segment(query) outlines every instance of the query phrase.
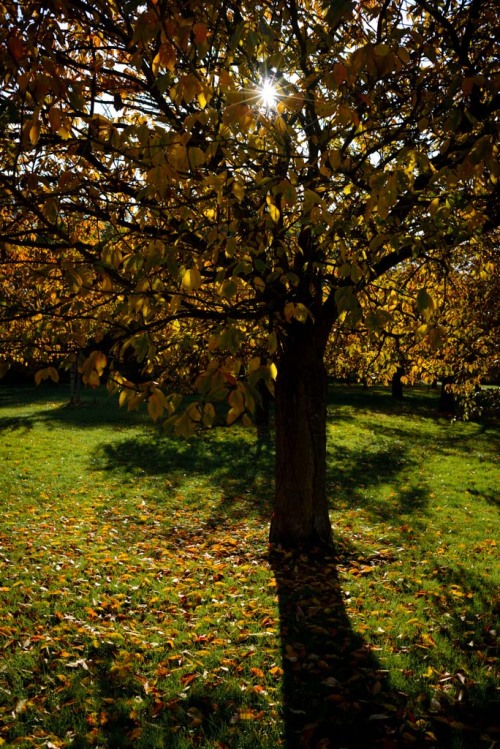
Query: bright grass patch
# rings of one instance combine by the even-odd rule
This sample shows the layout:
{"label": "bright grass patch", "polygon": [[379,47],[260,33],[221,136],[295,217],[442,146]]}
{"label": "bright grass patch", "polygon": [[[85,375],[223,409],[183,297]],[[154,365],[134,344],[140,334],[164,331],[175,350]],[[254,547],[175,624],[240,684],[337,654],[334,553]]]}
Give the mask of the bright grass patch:
{"label": "bright grass patch", "polygon": [[0,389],[1,526],[0,537],[0,745],[22,747],[242,748],[249,747],[442,747],[490,749],[500,737],[494,728],[499,709],[497,684],[498,540],[499,433],[493,425],[446,421],[435,416],[435,394],[419,390],[397,404],[385,392],[335,386],[332,390],[329,433],[329,489],[337,547],[336,557],[322,561],[304,555],[268,554],[267,533],[271,509],[273,456],[269,441],[257,439],[253,429],[216,429],[182,442],[161,436],[143,415],[125,413],[102,393],[82,407],[66,407],[64,387]]}

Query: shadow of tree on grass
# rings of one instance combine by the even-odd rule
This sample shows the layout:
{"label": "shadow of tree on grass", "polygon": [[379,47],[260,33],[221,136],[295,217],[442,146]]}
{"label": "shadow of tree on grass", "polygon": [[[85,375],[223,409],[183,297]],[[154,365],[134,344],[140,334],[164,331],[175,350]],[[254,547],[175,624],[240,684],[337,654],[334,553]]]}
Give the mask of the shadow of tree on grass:
{"label": "shadow of tree on grass", "polygon": [[[499,701],[493,678],[487,691],[481,694],[465,672],[443,676],[443,689],[430,704],[416,700],[391,685],[390,673],[382,668],[373,647],[354,630],[346,610],[336,568],[336,557],[317,557],[274,550],[271,554],[271,564],[276,578],[279,602],[281,647],[283,664],[283,702],[286,749],[401,749],[412,747],[416,749],[477,749],[495,746],[500,734],[498,719]],[[432,603],[456,611],[454,619],[444,618],[453,647],[469,648],[471,658],[476,657],[467,642],[470,637],[476,639],[485,660],[485,668],[495,668],[498,646],[494,622],[499,610],[491,589],[470,576],[465,569],[447,571],[447,585],[443,586],[442,600]],[[470,587],[474,594],[461,609],[453,599],[453,581]]]}
{"label": "shadow of tree on grass", "polygon": [[[222,515],[229,514],[232,518],[243,517],[249,513],[268,520],[270,516],[273,479],[274,453],[270,443],[254,439],[252,431],[235,428],[230,440],[224,427],[220,434],[217,429],[199,435],[188,441],[151,434],[140,438],[126,439],[101,445],[92,458],[92,468],[132,477],[153,477],[164,476],[168,481],[169,490],[179,489],[185,484],[187,475],[194,481],[198,480],[201,485],[207,484],[207,490],[219,496],[219,509]],[[156,500],[161,502],[161,492]],[[218,520],[216,511],[213,520]]]}
{"label": "shadow of tree on grass", "polygon": [[[374,649],[354,630],[346,610],[333,555],[322,559],[307,554],[274,552],[270,559],[277,585],[282,658],[285,730],[284,741],[287,749],[396,749],[400,747],[481,747],[478,732],[494,718],[495,703],[489,698],[481,705],[467,705],[451,717],[441,714],[427,724],[438,737],[434,745],[408,708],[406,696],[391,687],[389,676],[381,667]],[[188,442],[160,438],[154,432],[101,445],[92,466],[124,476],[167,476],[172,487],[181,487],[187,473],[207,479],[223,493],[217,510],[252,514],[267,520],[270,514],[268,502],[273,461],[272,445],[265,441],[252,441],[236,430],[229,439],[218,439],[217,431]],[[234,718],[242,702],[238,691],[223,683],[193,686],[188,696],[157,708],[155,737],[151,736],[151,746],[174,746],[184,730],[197,740],[197,728],[206,747],[221,745],[233,748],[270,746],[251,728],[244,735],[235,729]],[[330,456],[339,460],[329,472],[329,482],[339,482],[350,491],[354,502],[374,507],[368,489],[380,482],[391,482],[407,470],[418,470],[418,462],[410,457],[404,443],[412,434],[398,430],[398,445],[374,445],[367,451],[364,445],[342,457],[341,448],[336,446]],[[103,729],[109,747],[134,747],[130,702],[138,693],[138,686],[112,676],[114,654],[94,654],[99,692],[109,709]],[[480,619],[468,598],[459,610],[449,592],[468,578],[466,569],[446,570],[435,561],[445,584],[442,605],[447,612],[455,604],[458,615],[447,625],[452,646],[470,630],[469,621],[474,621],[475,638],[482,636],[489,657],[494,655],[490,638],[494,619]],[[428,494],[425,486],[411,486],[397,494],[394,504],[372,510],[378,517],[386,517],[392,512],[416,513],[425,509]],[[82,411],[67,409],[48,410],[44,418],[78,424]],[[487,610],[491,590],[487,587],[479,591],[479,581],[473,591],[478,610]],[[89,409],[89,424],[109,422],[107,413]],[[458,718],[466,718],[468,731],[475,725],[476,734],[468,733],[460,744]],[[256,713],[267,704],[255,699]],[[25,422],[21,420],[11,428],[20,428]],[[388,440],[395,430],[387,430]]]}
{"label": "shadow of tree on grass", "polygon": [[[418,471],[418,462],[403,444],[396,444],[377,446],[361,445],[355,449],[330,444],[328,452],[327,481],[328,490],[332,497],[342,496],[350,506],[364,508],[375,518],[385,520],[392,517],[425,512],[429,499],[429,490],[427,485],[422,479]],[[390,498],[377,498],[377,493],[372,490],[381,486],[394,487]],[[409,481],[404,482],[405,475]]]}
{"label": "shadow of tree on grass", "polygon": [[29,432],[33,429],[35,421],[34,419],[25,417],[5,417],[0,419],[0,433],[5,432]]}
{"label": "shadow of tree on grass", "polygon": [[[283,665],[283,690],[286,749],[355,749],[363,747],[396,747],[404,717],[404,695],[392,692],[386,671],[380,667],[374,652],[362,638],[353,630],[346,612],[334,557],[321,557],[273,550],[270,557],[277,584],[280,616],[280,631]],[[414,743],[418,738],[409,726]]]}

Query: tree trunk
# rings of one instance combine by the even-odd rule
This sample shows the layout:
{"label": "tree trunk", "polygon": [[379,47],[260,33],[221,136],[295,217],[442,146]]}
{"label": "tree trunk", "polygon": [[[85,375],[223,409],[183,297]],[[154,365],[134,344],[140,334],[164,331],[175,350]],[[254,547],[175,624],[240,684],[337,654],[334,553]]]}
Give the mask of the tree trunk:
{"label": "tree trunk", "polygon": [[391,383],[391,387],[392,397],[396,399],[402,399],[404,394],[403,391],[403,385],[401,379],[404,374],[404,370],[402,367],[398,367],[394,373],[392,377]]}
{"label": "tree trunk", "polygon": [[456,411],[456,402],[454,393],[446,386],[453,384],[455,378],[452,376],[447,376],[442,378],[440,397],[438,406],[438,410],[440,413],[453,415]]}
{"label": "tree trunk", "polygon": [[326,425],[327,381],[326,370],[323,359],[325,344],[323,337],[316,332],[314,324],[293,323],[284,342],[285,349],[278,363],[278,374],[275,392],[276,472],[275,506],[270,531],[270,542],[287,547],[310,546],[327,546],[331,544],[332,534],[326,495]]}
{"label": "tree trunk", "polygon": [[70,405],[81,405],[81,375],[78,369],[78,358],[75,354],[75,358],[71,365],[70,376]]}

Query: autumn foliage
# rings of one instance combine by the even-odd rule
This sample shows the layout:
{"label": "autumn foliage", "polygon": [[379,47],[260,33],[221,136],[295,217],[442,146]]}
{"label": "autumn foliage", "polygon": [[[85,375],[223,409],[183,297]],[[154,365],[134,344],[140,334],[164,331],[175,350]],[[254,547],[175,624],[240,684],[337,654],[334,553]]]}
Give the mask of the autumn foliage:
{"label": "autumn foliage", "polygon": [[[145,2],[66,0],[56,3],[7,0],[0,5],[0,159],[0,218],[3,360],[58,360],[68,366],[79,357],[84,381],[94,386],[105,371],[110,385],[131,408],[146,402],[151,416],[186,436],[214,421],[213,401],[225,404],[227,423],[252,417],[262,385],[276,394],[277,489],[271,539],[284,543],[329,543],[331,536],[325,486],[326,348],[335,324],[365,321],[373,331],[383,327],[392,310],[379,290],[379,280],[415,262],[426,267],[417,299],[425,310],[435,268],[448,265],[456,249],[498,225],[498,74],[492,34],[497,14],[492,0],[331,2],[317,0],[253,3],[152,0]],[[183,410],[180,397],[194,382],[198,397]],[[272,83],[274,103],[261,98]]]}

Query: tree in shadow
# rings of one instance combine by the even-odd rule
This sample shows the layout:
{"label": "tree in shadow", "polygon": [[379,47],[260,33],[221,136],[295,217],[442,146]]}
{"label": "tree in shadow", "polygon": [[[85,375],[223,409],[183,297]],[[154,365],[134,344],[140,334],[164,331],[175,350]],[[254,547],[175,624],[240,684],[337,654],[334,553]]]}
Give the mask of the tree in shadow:
{"label": "tree in shadow", "polygon": [[419,738],[410,721],[406,726],[404,694],[392,692],[386,672],[380,666],[373,650],[352,628],[345,608],[334,556],[287,552],[273,549],[270,556],[278,590],[283,668],[283,692],[285,731],[285,746],[289,749],[357,749],[373,747],[393,748],[398,746],[403,731],[418,746]]}

